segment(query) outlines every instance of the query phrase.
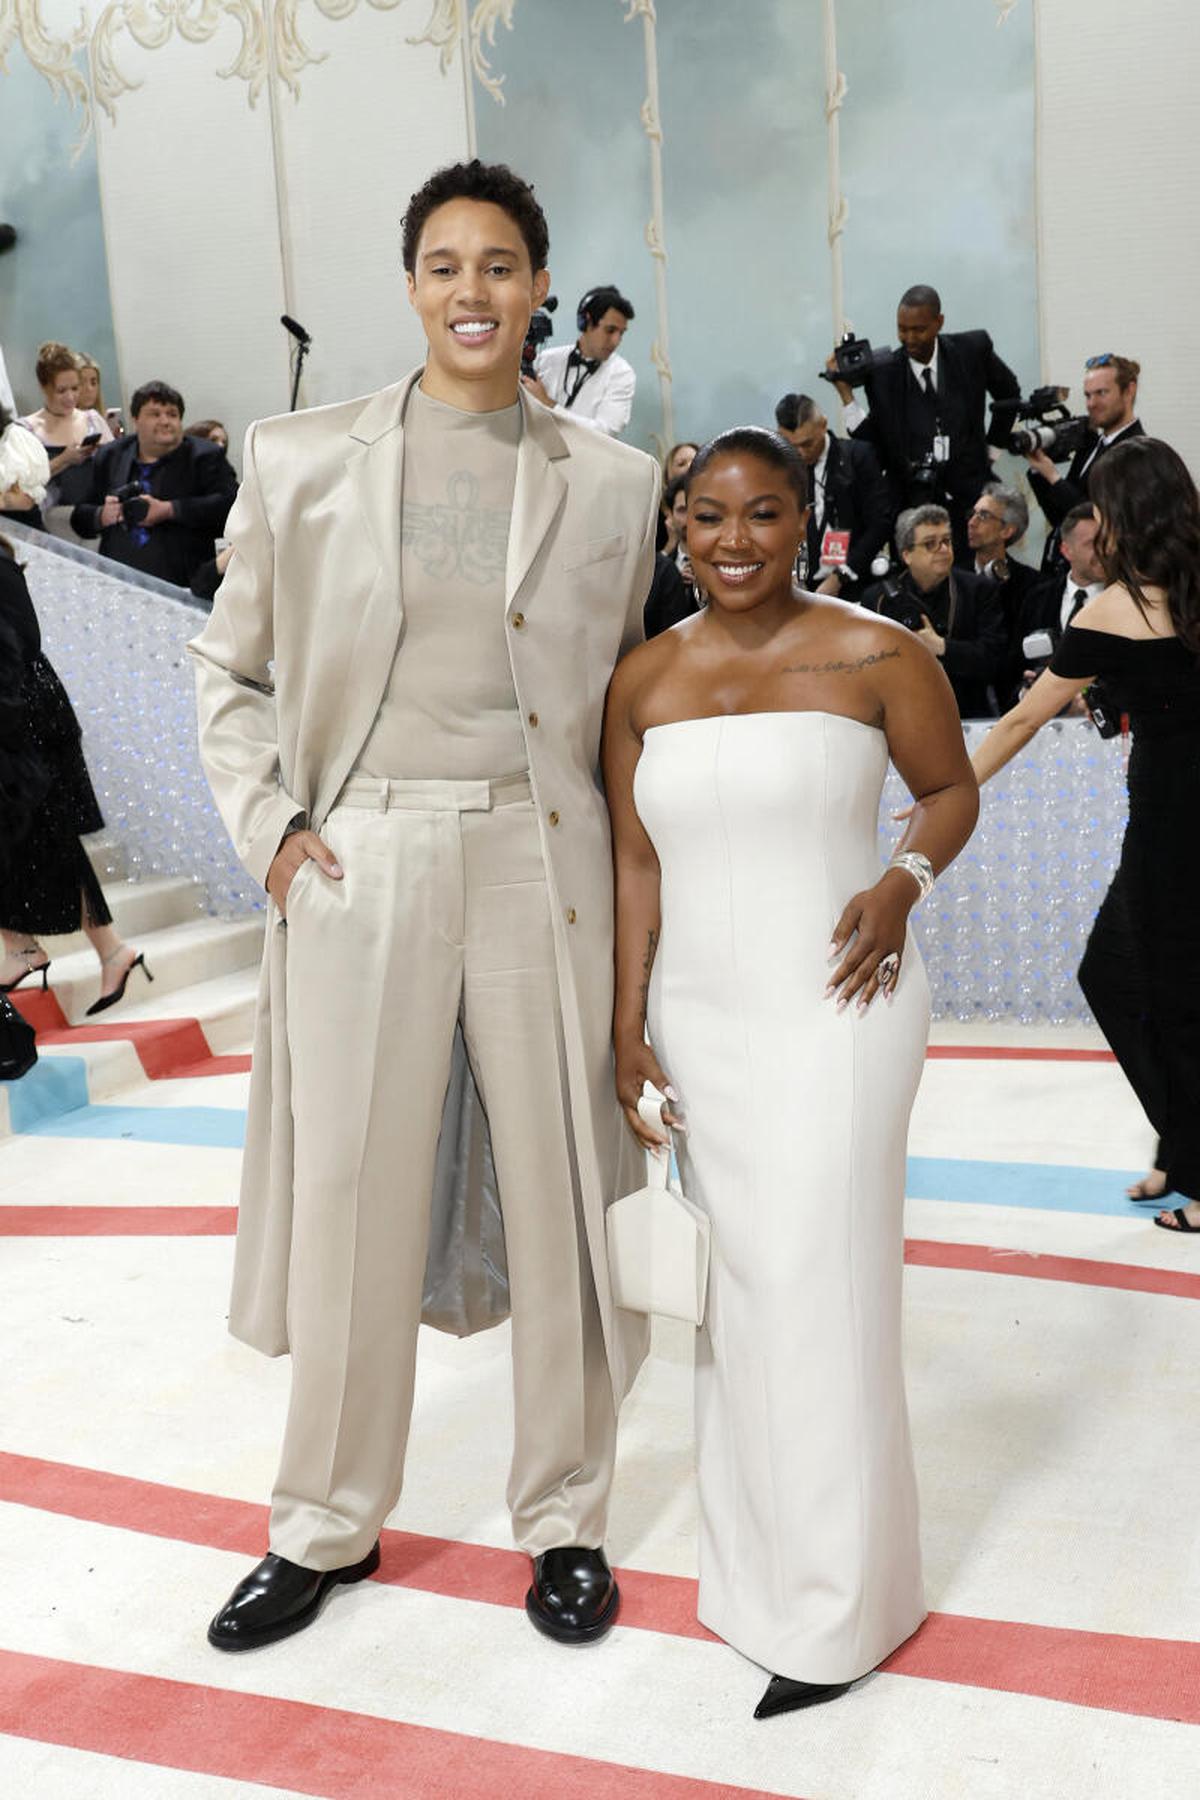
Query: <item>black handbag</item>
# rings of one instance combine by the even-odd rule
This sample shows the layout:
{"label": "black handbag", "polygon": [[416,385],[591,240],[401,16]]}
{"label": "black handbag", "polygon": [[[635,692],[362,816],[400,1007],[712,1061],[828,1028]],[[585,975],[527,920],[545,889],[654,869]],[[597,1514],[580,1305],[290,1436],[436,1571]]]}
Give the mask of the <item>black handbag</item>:
{"label": "black handbag", "polygon": [[25,1075],[38,1059],[34,1029],[4,994],[0,994],[0,1080],[15,1080]]}

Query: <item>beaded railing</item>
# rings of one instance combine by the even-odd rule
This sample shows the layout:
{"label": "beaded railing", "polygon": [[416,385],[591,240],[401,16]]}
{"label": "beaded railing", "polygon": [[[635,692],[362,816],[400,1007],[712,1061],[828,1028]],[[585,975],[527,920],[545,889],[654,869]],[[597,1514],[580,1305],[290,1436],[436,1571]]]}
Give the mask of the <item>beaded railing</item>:
{"label": "beaded railing", "polygon": [[[1054,721],[984,790],[979,825],[967,848],[913,917],[928,969],[936,1017],[1059,1024],[1089,1017],[1074,976],[1088,930],[1117,860],[1126,810],[1120,741],[1105,741],[1084,721]],[[15,531],[48,650],[84,726],[85,751],[110,832],[124,843],[132,875],[185,875],[197,885],[197,907],[224,914],[245,913],[262,904],[262,893],[239,866],[210,798],[197,753],[192,671],[184,646],[200,627],[203,614],[180,590],[140,577],[108,561],[34,535]],[[904,785],[893,770],[885,785],[880,815],[880,852],[886,861],[901,831],[890,815],[908,801]],[[982,722],[966,726],[969,747],[988,729]]]}
{"label": "beaded railing", "polygon": [[[1120,740],[1104,740],[1086,720],[1056,720],[1047,725],[1021,754],[982,790],[979,823],[967,847],[912,917],[929,975],[935,1017],[1061,1025],[1091,1018],[1075,978],[1086,936],[1118,860],[1126,812],[1124,761]],[[886,780],[880,816],[880,854],[891,855],[901,829],[890,815],[908,803],[907,789],[893,769]],[[965,726],[969,750],[990,727],[983,721]]]}
{"label": "beaded railing", "polygon": [[202,627],[206,609],[183,591],[56,539],[14,528],[7,519],[3,528],[16,547],[38,615],[45,651],[67,690],[83,729],[84,752],[109,833],[121,843],[132,879],[164,875],[188,877],[195,885],[197,911],[231,915],[248,912],[265,902],[261,891],[240,866],[213,804],[198,756],[192,662],[184,646]]}

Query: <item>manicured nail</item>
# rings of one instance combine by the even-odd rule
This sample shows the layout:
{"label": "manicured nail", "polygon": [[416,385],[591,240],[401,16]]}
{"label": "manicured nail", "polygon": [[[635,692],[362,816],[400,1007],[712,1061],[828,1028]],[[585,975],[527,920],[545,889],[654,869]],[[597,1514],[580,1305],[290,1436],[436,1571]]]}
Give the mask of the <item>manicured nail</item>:
{"label": "manicured nail", "polygon": [[832,960],[839,952],[839,946],[836,941],[831,941],[827,951],[827,960]]}
{"label": "manicured nail", "polygon": [[831,997],[836,992],[836,984],[831,981],[824,991],[823,997],[827,999]]}
{"label": "manicured nail", "polygon": [[674,1102],[678,1102],[679,1096],[672,1086],[668,1085],[663,1089],[666,1098]]}
{"label": "manicured nail", "polygon": [[843,996],[838,1000],[836,1010],[840,1014],[845,1010],[849,1003],[848,997]]}
{"label": "manicured nail", "polygon": [[341,878],[344,872],[340,864],[333,861],[329,866],[329,874],[335,878]]}
{"label": "manicured nail", "polygon": [[869,1006],[869,1001],[865,999],[861,999],[857,1003],[856,1009],[860,1014],[865,1012]]}

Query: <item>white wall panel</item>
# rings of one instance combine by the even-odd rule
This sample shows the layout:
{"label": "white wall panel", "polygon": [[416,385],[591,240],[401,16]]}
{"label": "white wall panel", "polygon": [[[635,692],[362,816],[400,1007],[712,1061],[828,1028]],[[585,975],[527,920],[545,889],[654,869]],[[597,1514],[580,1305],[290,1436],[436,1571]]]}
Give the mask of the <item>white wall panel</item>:
{"label": "white wall panel", "polygon": [[1147,430],[1170,441],[1200,475],[1200,357],[1196,352],[1196,296],[1200,283],[1200,234],[1196,232],[1198,174],[1200,170],[1200,8],[1191,0],[1037,0],[1040,145],[1038,161],[1042,362],[1045,379],[1073,384],[1072,403],[1080,401],[1083,359],[1104,350],[1132,356],[1143,364],[1138,408]]}
{"label": "white wall panel", "polygon": [[147,378],[164,378],[183,390],[190,418],[218,415],[230,428],[238,462],[242,430],[252,418],[287,409],[287,343],[277,318],[284,308],[269,107],[265,91],[251,109],[245,81],[217,77],[236,58],[242,35],[226,20],[208,43],[190,43],[175,36],[161,49],[145,52],[125,34],[118,40],[120,68],[143,85],[117,98],[115,123],[97,107],[98,152],[113,310],[125,395]]}
{"label": "white wall panel", "polygon": [[279,88],[278,123],[286,182],[285,220],[291,276],[292,312],[313,335],[313,349],[305,373],[303,397],[307,405],[340,399],[387,384],[424,355],[424,339],[406,298],[400,252],[400,221],[409,196],[436,167],[468,155],[465,97],[459,58],[442,74],[434,48],[405,41],[422,20],[409,8],[383,12],[366,6],[335,22],[308,8],[302,13],[305,42],[328,59],[299,73],[299,99]]}

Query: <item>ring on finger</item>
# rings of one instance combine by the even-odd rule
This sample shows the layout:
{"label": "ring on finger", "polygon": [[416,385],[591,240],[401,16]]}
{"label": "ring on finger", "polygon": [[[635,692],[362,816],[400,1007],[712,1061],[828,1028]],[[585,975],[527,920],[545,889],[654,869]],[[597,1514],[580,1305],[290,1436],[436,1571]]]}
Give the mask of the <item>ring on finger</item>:
{"label": "ring on finger", "polygon": [[880,985],[893,985],[898,978],[900,963],[899,953],[894,952],[880,960],[876,972]]}

